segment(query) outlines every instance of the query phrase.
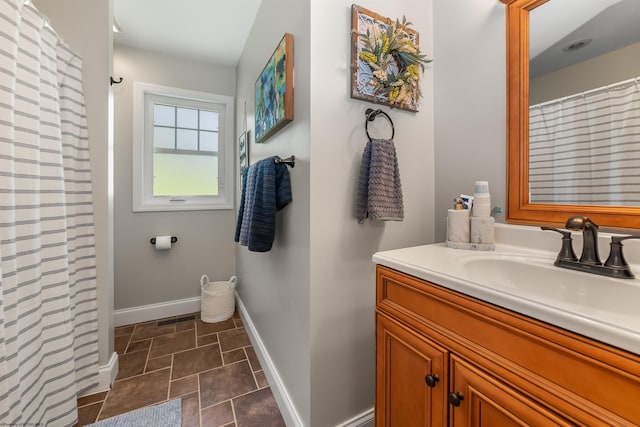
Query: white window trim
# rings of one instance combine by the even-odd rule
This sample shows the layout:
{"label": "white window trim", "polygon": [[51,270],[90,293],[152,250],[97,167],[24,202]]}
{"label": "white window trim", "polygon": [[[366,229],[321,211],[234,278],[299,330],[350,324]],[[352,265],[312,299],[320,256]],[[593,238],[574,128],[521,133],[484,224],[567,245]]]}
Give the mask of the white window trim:
{"label": "white window trim", "polygon": [[[133,212],[233,209],[234,195],[234,164],[233,125],[234,101],[233,97],[139,82],[135,81],[133,87],[133,200]],[[219,166],[219,196],[189,196],[185,197],[153,196],[153,190],[152,173],[146,173],[153,170],[152,157],[149,150],[153,153],[153,148],[145,138],[145,132],[151,131],[145,120],[145,96],[149,95],[168,96],[195,101],[211,102],[224,105],[224,110],[219,116],[218,155],[223,161]]]}

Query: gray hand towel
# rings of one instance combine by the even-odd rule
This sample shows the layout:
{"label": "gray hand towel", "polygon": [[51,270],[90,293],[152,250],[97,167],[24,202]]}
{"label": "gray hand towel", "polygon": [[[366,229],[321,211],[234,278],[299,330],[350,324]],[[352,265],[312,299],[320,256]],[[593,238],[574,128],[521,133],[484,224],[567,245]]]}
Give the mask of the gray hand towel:
{"label": "gray hand towel", "polygon": [[389,220],[402,221],[404,216],[402,191],[399,171],[395,148],[393,140],[385,140],[373,139],[368,142],[364,150],[359,178],[357,201],[357,219],[360,224],[368,217],[373,220]]}

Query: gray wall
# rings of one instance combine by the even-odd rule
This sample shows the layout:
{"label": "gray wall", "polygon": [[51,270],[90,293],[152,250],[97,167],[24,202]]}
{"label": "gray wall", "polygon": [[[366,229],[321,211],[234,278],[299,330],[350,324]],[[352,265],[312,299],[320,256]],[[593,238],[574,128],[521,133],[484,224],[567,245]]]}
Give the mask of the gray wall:
{"label": "gray wall", "polygon": [[601,87],[640,76],[640,43],[636,43],[617,50],[539,77],[530,81],[530,106],[543,102]]}
{"label": "gray wall", "polygon": [[[447,208],[453,208],[453,199],[461,193],[468,194],[473,193],[475,180],[488,180],[493,206],[505,207],[506,177],[506,6],[496,0],[433,0],[435,57],[434,69],[435,91],[435,183],[435,237],[437,242],[445,240]],[[496,218],[500,222],[505,222],[503,213]]]}
{"label": "gray wall", "polygon": [[[294,0],[265,0],[238,67],[238,110],[241,118],[243,105],[247,100],[249,128],[253,129],[253,85],[258,74],[284,32],[293,33],[295,40],[295,119],[265,144],[250,144],[251,163],[270,155],[297,155],[296,167],[290,170],[293,189],[293,203],[278,214],[276,241],[273,250],[267,253],[253,253],[240,246],[237,250],[237,269],[240,280],[239,293],[305,425],[314,426],[333,426],[372,408],[374,389],[374,328],[375,278],[371,256],[375,251],[433,242],[434,159],[433,152],[433,73],[430,68],[424,75],[423,91],[425,96],[419,113],[386,109],[396,125],[396,141],[405,201],[405,221],[399,222],[358,224],[355,217],[355,191],[362,153],[366,143],[364,111],[373,104],[349,98],[351,1],[312,1],[308,4]],[[431,1],[415,0],[394,2],[376,1],[366,5],[378,13],[395,18],[406,14],[420,33],[422,50],[431,56],[433,52],[431,28]],[[388,132],[388,128],[381,124],[378,132]],[[242,117],[236,126],[241,130]]]}
{"label": "gray wall", "polygon": [[[132,156],[133,144],[141,142],[133,140],[133,82],[137,81],[231,96],[235,96],[235,68],[190,61],[118,45],[114,51],[113,65],[115,78],[124,77],[123,83],[114,86],[115,114],[115,308],[120,309],[196,297],[200,295],[199,281],[202,274],[207,274],[213,280],[227,279],[235,273],[235,261],[233,236],[235,220],[234,210],[159,212],[132,212]],[[151,236],[171,234],[178,237],[178,241],[169,251],[156,251],[149,242]]]}
{"label": "gray wall", "polygon": [[[433,115],[434,71],[438,66],[438,56],[434,51],[432,0],[369,1],[361,5],[383,16],[401,19],[404,14],[419,34],[421,52],[436,62],[426,66],[421,83],[423,96],[418,113],[382,107],[350,97],[349,82],[350,70],[351,0],[327,1],[311,1],[311,204],[310,215],[311,255],[310,276],[311,426],[333,426],[373,406],[375,382],[375,269],[370,257],[379,251],[434,242],[434,132]],[[389,114],[395,125],[395,141],[404,198],[404,220],[400,222],[367,222],[358,225],[355,215],[356,186],[363,152],[367,139],[365,132],[365,110],[370,107],[381,108]],[[387,137],[391,134],[385,119],[381,117],[374,122],[380,128],[372,136]]]}
{"label": "gray wall", "polygon": [[35,0],[34,3],[41,12],[49,17],[52,26],[71,48],[83,58],[83,81],[86,109],[88,121],[94,210],[98,296],[99,362],[101,366],[106,365],[113,353],[113,215],[112,179],[109,165],[112,158],[112,146],[113,136],[110,124],[110,86],[112,41],[111,32],[112,2],[97,0],[59,0],[53,1]]}
{"label": "gray wall", "polygon": [[[309,2],[297,0],[264,0],[237,68],[237,105],[236,126],[239,134],[243,128],[245,102],[247,107],[247,121],[251,131],[249,153],[251,163],[273,155],[285,156],[296,155],[296,165],[290,172],[293,201],[278,214],[275,241],[271,251],[264,253],[249,252],[246,247],[236,246],[236,264],[239,281],[238,292],[300,414],[308,426],[310,409],[309,292],[310,233],[309,229],[310,189],[310,95]],[[295,71],[294,108],[294,120],[263,144],[254,144],[254,82],[285,32],[294,34],[294,67]]]}

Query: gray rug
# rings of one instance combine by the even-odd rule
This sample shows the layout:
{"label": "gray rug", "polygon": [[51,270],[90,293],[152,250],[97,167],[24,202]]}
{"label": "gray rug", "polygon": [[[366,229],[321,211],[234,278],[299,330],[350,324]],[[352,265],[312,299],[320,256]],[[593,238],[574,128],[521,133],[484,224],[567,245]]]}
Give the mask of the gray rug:
{"label": "gray rug", "polygon": [[175,399],[164,403],[153,406],[147,407],[100,421],[86,426],[87,427],[180,427],[182,418],[181,409],[181,399]]}

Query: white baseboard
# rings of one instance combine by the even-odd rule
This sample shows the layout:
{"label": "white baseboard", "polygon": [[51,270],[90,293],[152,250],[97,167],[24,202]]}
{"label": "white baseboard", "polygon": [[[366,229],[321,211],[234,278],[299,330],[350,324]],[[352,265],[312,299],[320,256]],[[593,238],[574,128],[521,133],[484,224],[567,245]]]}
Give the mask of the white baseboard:
{"label": "white baseboard", "polygon": [[118,356],[115,351],[111,356],[109,362],[105,365],[99,366],[98,377],[98,381],[97,385],[89,389],[84,391],[80,397],[86,396],[97,393],[105,391],[110,390],[111,386],[115,380],[118,372],[119,363],[118,362]]}
{"label": "white baseboard", "polygon": [[299,415],[283,381],[279,374],[246,309],[236,292],[236,305],[246,331],[251,341],[264,373],[268,381],[279,408],[287,427],[305,427]]}
{"label": "white baseboard", "polygon": [[373,427],[375,418],[374,417],[374,407],[340,424],[336,427]]}
{"label": "white baseboard", "polygon": [[154,304],[116,310],[114,312],[114,322],[116,327],[174,316],[197,312],[201,310],[200,296],[191,298]]}

